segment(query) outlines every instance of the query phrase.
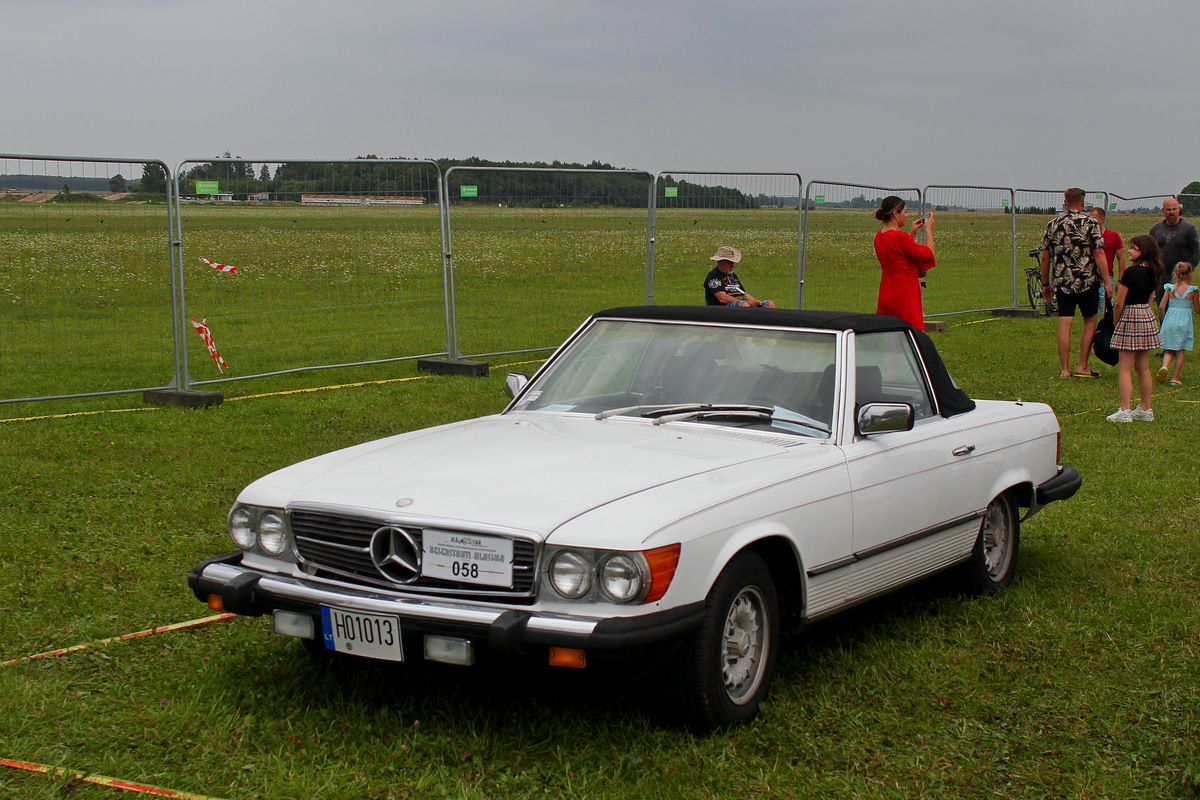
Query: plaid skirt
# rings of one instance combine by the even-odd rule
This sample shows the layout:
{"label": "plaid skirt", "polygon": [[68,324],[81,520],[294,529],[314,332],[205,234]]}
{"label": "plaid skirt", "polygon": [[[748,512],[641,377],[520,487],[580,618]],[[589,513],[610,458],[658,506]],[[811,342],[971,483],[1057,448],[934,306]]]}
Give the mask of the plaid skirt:
{"label": "plaid skirt", "polygon": [[1110,346],[1115,349],[1133,351],[1158,349],[1162,346],[1156,317],[1148,304],[1140,304],[1125,307],[1112,335]]}

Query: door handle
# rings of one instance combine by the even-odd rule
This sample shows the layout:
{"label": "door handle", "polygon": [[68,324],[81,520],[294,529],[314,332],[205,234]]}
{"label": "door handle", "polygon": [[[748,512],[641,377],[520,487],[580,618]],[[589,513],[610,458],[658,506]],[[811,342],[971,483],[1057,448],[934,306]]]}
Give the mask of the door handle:
{"label": "door handle", "polygon": [[976,447],[973,445],[963,445],[953,450],[953,456],[959,457],[968,455],[975,451]]}

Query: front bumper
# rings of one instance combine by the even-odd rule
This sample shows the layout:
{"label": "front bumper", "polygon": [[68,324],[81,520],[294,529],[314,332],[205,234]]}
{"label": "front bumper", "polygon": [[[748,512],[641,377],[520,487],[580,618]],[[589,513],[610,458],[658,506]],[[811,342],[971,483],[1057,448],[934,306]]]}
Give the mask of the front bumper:
{"label": "front bumper", "polygon": [[632,617],[600,618],[545,613],[518,608],[500,608],[444,598],[428,597],[406,598],[343,585],[335,586],[243,567],[240,551],[199,563],[189,574],[188,585],[202,603],[212,595],[219,596],[226,611],[245,616],[260,616],[278,610],[306,613],[319,618],[321,605],[351,611],[396,615],[407,634],[424,633],[465,638],[495,654],[526,657],[551,646],[585,649],[591,653],[631,653],[640,650],[663,650],[700,626],[705,610],[703,602]]}

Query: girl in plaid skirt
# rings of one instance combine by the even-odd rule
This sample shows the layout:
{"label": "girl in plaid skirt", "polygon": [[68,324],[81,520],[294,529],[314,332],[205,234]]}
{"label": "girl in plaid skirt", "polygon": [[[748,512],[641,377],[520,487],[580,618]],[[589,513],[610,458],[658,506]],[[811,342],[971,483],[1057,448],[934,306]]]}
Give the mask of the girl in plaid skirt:
{"label": "girl in plaid skirt", "polygon": [[[1115,328],[1110,345],[1119,351],[1118,382],[1121,407],[1106,419],[1113,422],[1154,421],[1151,402],[1154,380],[1149,367],[1149,353],[1162,347],[1156,318],[1149,304],[1156,287],[1162,284],[1164,269],[1156,240],[1147,234],[1132,237],[1126,249],[1131,265],[1125,269],[1118,286],[1114,309]],[[1132,372],[1137,369],[1141,402],[1138,408],[1132,410]]]}

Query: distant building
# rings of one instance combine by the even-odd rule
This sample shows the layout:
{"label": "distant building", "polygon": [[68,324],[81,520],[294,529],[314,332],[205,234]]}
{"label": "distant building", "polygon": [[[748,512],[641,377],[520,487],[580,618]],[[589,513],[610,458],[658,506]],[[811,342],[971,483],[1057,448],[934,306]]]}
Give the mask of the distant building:
{"label": "distant building", "polygon": [[352,195],[301,195],[301,203],[307,205],[322,205],[343,206],[350,205],[373,206],[421,206],[425,204],[424,198],[407,196],[374,196]]}

